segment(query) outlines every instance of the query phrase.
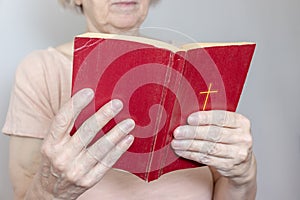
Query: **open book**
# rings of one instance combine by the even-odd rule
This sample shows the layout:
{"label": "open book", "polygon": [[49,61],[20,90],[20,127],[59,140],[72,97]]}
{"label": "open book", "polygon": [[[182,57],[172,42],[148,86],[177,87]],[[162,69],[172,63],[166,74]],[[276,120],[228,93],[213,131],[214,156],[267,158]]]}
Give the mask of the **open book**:
{"label": "open book", "polygon": [[95,141],[119,122],[129,117],[135,119],[136,127],[132,133],[135,137],[135,141],[128,151],[121,157],[114,167],[130,172],[147,181],[153,181],[163,174],[176,170],[201,166],[201,164],[178,157],[173,151],[170,144],[173,138],[173,132],[176,127],[186,124],[187,117],[192,113],[201,110],[221,109],[235,112],[240,97],[256,44],[250,43],[203,43],[188,44],[178,47],[156,40],[139,37],[92,33],[88,33],[75,37],[72,88],[72,94],[83,88],[92,88],[95,92],[95,99],[79,116],[75,123],[75,130],[90,116],[94,113],[103,105],[112,99],[119,99],[123,101],[124,109],[96,136]]}

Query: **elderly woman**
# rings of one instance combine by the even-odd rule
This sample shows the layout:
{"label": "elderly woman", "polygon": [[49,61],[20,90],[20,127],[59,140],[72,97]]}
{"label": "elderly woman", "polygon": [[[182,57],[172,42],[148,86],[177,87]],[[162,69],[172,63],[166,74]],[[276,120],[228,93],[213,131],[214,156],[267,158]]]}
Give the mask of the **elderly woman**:
{"label": "elderly woman", "polygon": [[[156,181],[147,183],[128,173],[118,170],[110,169],[113,165],[131,145],[134,138],[130,133],[135,125],[133,120],[129,118],[119,123],[107,134],[90,147],[84,148],[87,144],[81,136],[88,132],[91,138],[112,118],[122,109],[123,103],[118,100],[113,100],[105,105],[80,128],[73,137],[68,136],[77,115],[93,98],[94,92],[90,89],[83,89],[71,98],[71,87],[72,43],[67,43],[58,47],[34,52],[25,58],[17,70],[15,85],[12,94],[9,110],[3,132],[10,135],[10,161],[11,177],[14,189],[15,199],[90,199],[199,199],[206,200],[210,199],[227,200],[255,199],[256,189],[256,167],[255,158],[252,152],[252,143],[249,120],[239,114],[223,111],[194,112],[188,119],[188,124],[175,130],[172,145],[178,155],[208,165],[205,167],[178,171],[164,175]],[[91,32],[114,33],[126,32],[135,35],[137,29],[146,17],[151,0],[60,0],[63,4],[77,8],[84,14],[87,24],[87,30]],[[218,141],[213,141],[203,135],[209,127],[214,127],[212,134],[218,135]],[[208,149],[202,148],[215,142],[214,149],[207,154]],[[213,119],[212,115],[226,116]]]}

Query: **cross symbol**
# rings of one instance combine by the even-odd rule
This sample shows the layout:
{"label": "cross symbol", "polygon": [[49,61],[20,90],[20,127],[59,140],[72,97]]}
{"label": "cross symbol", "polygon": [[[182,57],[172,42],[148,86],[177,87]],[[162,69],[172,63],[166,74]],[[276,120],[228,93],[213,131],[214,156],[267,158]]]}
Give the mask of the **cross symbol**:
{"label": "cross symbol", "polygon": [[208,91],[200,92],[201,96],[202,94],[206,94],[206,96],[204,104],[202,110],[204,111],[206,108],[209,95],[213,93],[217,93],[219,91],[215,90],[211,90],[211,88],[212,84],[210,82],[208,89]]}

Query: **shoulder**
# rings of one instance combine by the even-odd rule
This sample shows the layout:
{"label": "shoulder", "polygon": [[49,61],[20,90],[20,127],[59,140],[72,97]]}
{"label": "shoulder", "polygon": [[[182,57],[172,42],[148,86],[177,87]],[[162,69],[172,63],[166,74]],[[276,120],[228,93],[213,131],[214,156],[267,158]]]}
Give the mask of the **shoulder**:
{"label": "shoulder", "polygon": [[22,60],[17,68],[16,73],[16,80],[21,79],[26,79],[32,81],[30,82],[35,82],[35,79],[36,80],[57,74],[62,74],[60,73],[69,74],[71,70],[71,65],[72,61],[65,56],[55,48],[49,47],[49,48],[41,50],[37,50],[32,52],[29,54]]}
{"label": "shoulder", "polygon": [[56,47],[55,49],[70,60],[72,60],[73,48],[74,46],[73,42],[68,42],[70,43],[66,43]]}
{"label": "shoulder", "polygon": [[12,90],[10,104],[4,129],[7,134],[22,135],[43,138],[53,117],[59,109],[70,97],[72,66],[71,61],[54,48],[49,48],[47,49],[34,51],[26,56],[19,65],[16,71],[14,85]]}
{"label": "shoulder", "polygon": [[57,50],[51,47],[49,47],[49,48],[41,50],[37,50],[32,52],[25,57],[21,62],[18,67],[18,70],[38,70],[39,68],[43,68],[59,63],[66,63],[70,62],[66,57]]}
{"label": "shoulder", "polygon": [[[47,49],[34,51],[26,56],[22,61],[18,67],[16,71],[15,78],[15,89],[17,94],[30,94],[31,99],[38,100],[44,99],[53,106],[54,106],[56,111],[60,105],[56,105],[61,102],[63,103],[69,96],[71,83],[72,65],[72,61],[70,60],[57,50],[53,48],[49,48]],[[64,99],[59,99],[63,97]]]}

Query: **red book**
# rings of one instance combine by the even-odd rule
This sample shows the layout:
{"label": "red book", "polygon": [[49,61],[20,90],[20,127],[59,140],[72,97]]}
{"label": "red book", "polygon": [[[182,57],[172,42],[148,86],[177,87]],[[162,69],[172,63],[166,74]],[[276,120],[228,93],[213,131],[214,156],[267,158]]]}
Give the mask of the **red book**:
{"label": "red book", "polygon": [[180,48],[160,41],[138,37],[88,33],[76,37],[74,45],[73,75],[72,84],[72,95],[82,88],[92,88],[95,92],[95,100],[85,108],[76,120],[74,132],[90,116],[94,113],[103,105],[112,99],[119,99],[123,101],[124,107],[120,114],[110,121],[108,125],[95,137],[94,141],[101,137],[117,123],[129,117],[135,120],[136,126],[132,133],[135,137],[134,142],[130,148],[113,167],[130,172],[147,181],[155,180],[163,174],[176,170],[201,166],[201,164],[178,157],[173,151],[170,144],[173,138],[173,132],[176,127],[185,124],[189,114],[201,110],[221,109],[235,112],[240,97],[256,44],[250,43],[232,43],[188,44]]}

